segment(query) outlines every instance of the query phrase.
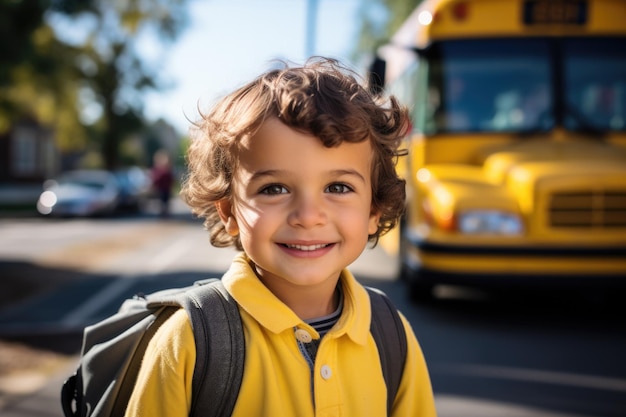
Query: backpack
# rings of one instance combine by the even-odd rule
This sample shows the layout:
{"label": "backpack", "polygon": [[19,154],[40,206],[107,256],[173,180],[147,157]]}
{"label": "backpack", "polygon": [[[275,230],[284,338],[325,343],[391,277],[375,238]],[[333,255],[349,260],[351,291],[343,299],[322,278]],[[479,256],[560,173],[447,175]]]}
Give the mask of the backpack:
{"label": "backpack", "polygon": [[[184,308],[188,313],[194,334],[197,352],[192,385],[193,392],[190,415],[230,416],[238,396],[242,378],[245,355],[245,345],[241,320],[238,307],[219,279],[206,279],[187,287],[163,290],[144,296],[138,296],[124,301],[118,313],[100,322],[85,328],[78,370],[63,385],[61,395],[62,406],[65,417],[114,417],[123,416],[135,383],[147,344],[158,329],[177,309]],[[378,290],[367,287],[372,307],[371,332],[378,347],[383,373],[388,390],[388,411],[389,415],[402,376],[407,348],[406,334],[398,313],[386,295]]]}

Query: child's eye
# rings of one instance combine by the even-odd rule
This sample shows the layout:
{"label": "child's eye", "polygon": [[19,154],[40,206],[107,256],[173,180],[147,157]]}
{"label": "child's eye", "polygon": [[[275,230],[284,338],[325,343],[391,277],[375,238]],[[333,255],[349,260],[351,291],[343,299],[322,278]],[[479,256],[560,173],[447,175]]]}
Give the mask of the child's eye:
{"label": "child's eye", "polygon": [[331,193],[338,193],[340,194],[352,192],[354,190],[349,186],[345,184],[341,183],[332,183],[334,184],[330,184],[326,189],[326,192]]}
{"label": "child's eye", "polygon": [[284,186],[277,184],[271,184],[262,188],[260,191],[261,194],[266,194],[270,195],[281,194],[287,193],[288,191]]}

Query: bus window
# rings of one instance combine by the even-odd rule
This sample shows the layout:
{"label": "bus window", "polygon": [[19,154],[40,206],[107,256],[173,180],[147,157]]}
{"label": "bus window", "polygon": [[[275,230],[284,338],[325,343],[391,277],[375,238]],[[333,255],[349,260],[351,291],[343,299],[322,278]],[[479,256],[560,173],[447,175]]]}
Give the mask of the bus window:
{"label": "bus window", "polygon": [[432,54],[427,107],[425,126],[428,134],[443,132],[481,132],[546,130],[553,126],[550,57],[549,45],[546,41],[530,39],[481,40],[441,42],[428,52]]}
{"label": "bus window", "polygon": [[623,41],[616,39],[597,38],[595,39],[573,39],[564,41],[564,54],[566,105],[564,122],[566,129],[575,130],[626,131],[626,50],[623,46]]}

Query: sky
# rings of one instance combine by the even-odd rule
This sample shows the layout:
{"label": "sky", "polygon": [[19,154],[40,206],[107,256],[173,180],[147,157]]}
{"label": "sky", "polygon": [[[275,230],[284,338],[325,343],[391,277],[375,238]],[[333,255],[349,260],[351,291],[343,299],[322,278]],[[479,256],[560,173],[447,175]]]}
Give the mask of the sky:
{"label": "sky", "polygon": [[[217,99],[249,81],[271,67],[271,61],[277,58],[302,63],[307,57],[307,0],[190,0],[190,25],[169,48],[158,73],[173,85],[167,90],[148,94],[146,101],[146,115],[153,120],[162,118],[169,122],[182,134],[186,134],[190,125],[189,119],[196,120],[198,113],[196,108],[207,109]],[[358,39],[358,11],[363,0],[317,0],[317,20],[313,54],[334,57],[353,67],[351,55]]]}

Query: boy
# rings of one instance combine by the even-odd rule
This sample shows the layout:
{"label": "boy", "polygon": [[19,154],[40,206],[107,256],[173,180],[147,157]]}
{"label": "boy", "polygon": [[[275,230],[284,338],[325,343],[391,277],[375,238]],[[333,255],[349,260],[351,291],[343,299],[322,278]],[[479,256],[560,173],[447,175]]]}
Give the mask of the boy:
{"label": "boy", "polygon": [[[396,224],[404,205],[404,183],[393,170],[399,144],[408,126],[407,111],[392,98],[386,103],[372,97],[347,70],[333,60],[315,58],[302,67],[269,71],[221,100],[196,126],[188,155],[189,172],[181,194],[210,231],[211,244],[220,247],[234,245],[241,251],[221,281],[239,305],[244,329],[246,351],[243,380],[232,416],[240,417],[313,416],[386,416],[386,389],[376,345],[370,333],[370,306],[367,292],[345,268],[360,255],[369,240],[374,242]],[[191,384],[196,351],[189,321],[184,310],[178,311],[159,330],[150,342],[126,416],[188,416],[191,400]],[[393,416],[436,416],[428,372],[419,345],[407,321],[402,318],[409,344],[402,381],[393,405]]]}

